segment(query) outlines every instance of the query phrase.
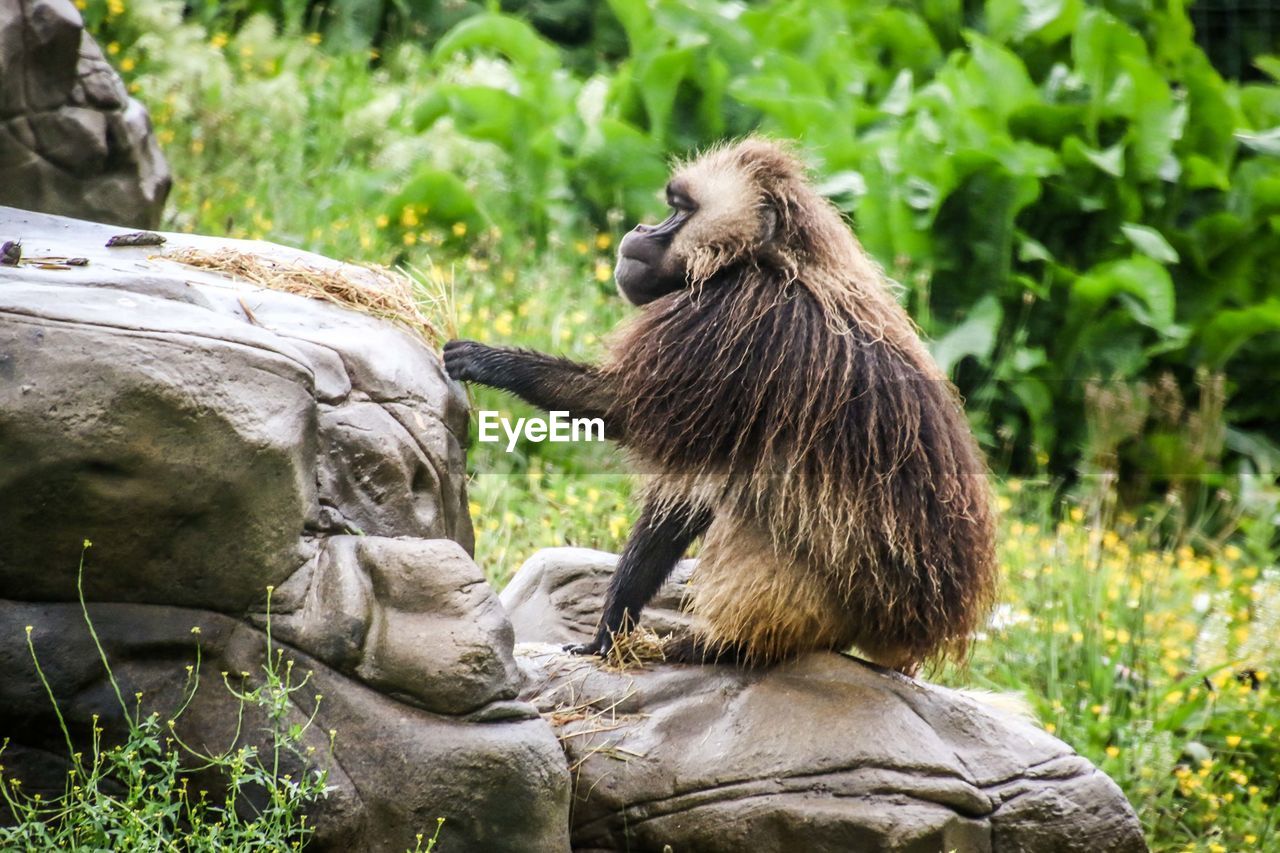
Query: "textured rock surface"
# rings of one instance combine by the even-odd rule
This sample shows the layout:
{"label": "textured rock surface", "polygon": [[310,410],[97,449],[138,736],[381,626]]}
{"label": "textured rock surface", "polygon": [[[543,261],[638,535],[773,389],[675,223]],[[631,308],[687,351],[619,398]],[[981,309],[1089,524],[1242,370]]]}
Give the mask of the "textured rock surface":
{"label": "textured rock surface", "polygon": [[72,0],[0,0],[0,204],[47,212],[87,217],[134,227],[156,227],[171,183],[168,169],[154,137],[146,109],[128,95],[123,84],[85,29]]}
{"label": "textured rock surface", "polygon": [[[571,843],[576,851],[661,851],[663,846],[706,853],[753,850],[1035,851],[1145,851],[1137,818],[1116,784],[1063,743],[1035,726],[947,689],[879,671],[845,656],[822,652],[761,673],[730,668],[660,665],[618,672],[565,654],[540,640],[587,640],[607,581],[616,557],[577,548],[543,551],[523,566],[502,595],[518,634],[517,658],[529,677],[525,695],[555,722],[575,773]],[[661,609],[679,601],[678,583],[642,621],[660,630],[682,618]]]}
{"label": "textured rock surface", "polygon": [[[319,301],[245,285],[154,257],[156,249],[105,249],[102,244],[119,229],[0,208],[0,239],[22,239],[26,255],[77,255],[89,258],[89,266],[57,270],[0,267],[0,587],[28,600],[75,600],[75,562],[82,538],[94,540],[97,571],[85,582],[90,599],[202,607],[242,614],[263,596],[263,589],[320,562],[327,537],[346,534],[456,540],[469,552],[473,539],[465,498],[462,444],[466,423],[465,398],[446,380],[437,357],[412,336],[387,323]],[[279,246],[170,235],[170,245],[236,246],[276,257],[304,258]],[[334,264],[312,255],[307,263]]]}
{"label": "textured rock surface", "polygon": [[[25,256],[86,256],[89,266],[58,269],[0,267],[0,737],[17,735],[4,757],[8,772],[61,789],[60,736],[26,651],[23,627],[30,624],[56,696],[81,733],[92,715],[117,713],[75,600],[81,541],[91,539],[83,588],[125,694],[145,689],[150,709],[176,709],[200,625],[205,687],[182,718],[189,736],[212,746],[228,744],[235,715],[218,672],[259,672],[266,641],[266,587],[272,584],[271,629],[323,694],[315,744],[327,748],[327,729],[338,730],[338,750],[329,764],[337,791],[318,812],[322,850],[405,850],[416,833],[447,817],[441,839],[448,851],[563,850],[567,847],[568,774],[556,738],[530,705],[516,699],[520,684],[510,623],[469,552],[473,543],[464,483],[465,400],[427,345],[390,324],[327,303],[262,289],[163,260],[155,248],[105,249],[116,228],[0,207],[0,240],[22,239]],[[170,235],[168,246],[234,247],[327,268],[336,262],[267,244]]]}
{"label": "textured rock surface", "polygon": [[[445,851],[566,851],[568,794],[563,758],[550,730],[526,703],[493,702],[473,714],[432,713],[389,697],[296,650],[288,650],[298,676],[311,670],[309,685],[296,697],[285,723],[305,724],[319,693],[323,698],[305,745],[315,747],[314,760],[328,771],[331,790],[318,815],[318,834],[308,851],[403,851],[414,847],[414,832],[434,830],[437,816],[447,817],[440,838]],[[143,708],[170,714],[182,705],[187,666],[196,660],[196,640],[201,644],[201,685],[192,702],[178,718],[177,732],[194,748],[219,752],[236,743],[237,701],[223,686],[220,673],[262,672],[266,634],[240,620],[211,611],[138,604],[96,604],[88,609],[125,696],[143,691]],[[3,756],[7,775],[19,775],[29,791],[61,794],[67,770],[66,749],[24,643],[24,625],[34,625],[33,642],[68,725],[78,742],[87,742],[93,715],[100,715],[108,731],[120,731],[120,709],[93,647],[78,603],[40,604],[0,600],[0,732],[14,738]],[[251,714],[243,726],[250,743],[267,721]],[[331,756],[327,732],[338,731]]]}

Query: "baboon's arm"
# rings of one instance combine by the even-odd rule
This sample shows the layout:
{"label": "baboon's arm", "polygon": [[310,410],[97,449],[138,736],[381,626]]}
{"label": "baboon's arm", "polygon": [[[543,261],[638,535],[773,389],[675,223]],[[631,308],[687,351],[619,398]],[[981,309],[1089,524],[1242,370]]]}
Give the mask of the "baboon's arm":
{"label": "baboon's arm", "polygon": [[651,500],[645,507],[630,536],[608,588],[603,614],[595,637],[591,642],[566,648],[578,654],[606,654],[612,646],[614,637],[634,627],[643,608],[656,593],[693,541],[709,527],[712,517],[711,510],[682,503],[674,506],[668,504],[658,505]]}
{"label": "baboon's arm", "polygon": [[534,406],[547,410],[566,410],[573,416],[604,419],[606,435],[616,439],[616,425],[608,422],[607,414],[614,404],[614,394],[611,384],[595,366],[521,349],[490,346],[472,341],[454,340],[444,346],[444,363],[449,376],[455,380],[476,382],[510,392]]}

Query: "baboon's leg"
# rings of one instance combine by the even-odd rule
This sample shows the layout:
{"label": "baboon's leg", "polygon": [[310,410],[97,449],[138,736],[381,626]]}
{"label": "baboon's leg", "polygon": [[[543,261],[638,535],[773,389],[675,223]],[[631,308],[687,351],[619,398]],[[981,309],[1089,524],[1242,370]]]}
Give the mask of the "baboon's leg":
{"label": "baboon's leg", "polygon": [[[457,340],[446,343],[443,353],[446,371],[454,380],[476,382],[510,392],[533,405],[546,410],[566,410],[574,416],[603,419],[614,404],[614,394],[611,383],[594,366],[520,349],[490,346],[470,341]],[[606,421],[605,426],[606,436],[617,438],[615,427]]]}
{"label": "baboon's leg", "polygon": [[716,664],[720,663],[740,665],[749,665],[751,661],[745,648],[733,643],[712,644],[697,634],[688,634],[668,640],[663,649],[664,661],[675,663],[694,664]]}
{"label": "baboon's leg", "polygon": [[808,651],[823,649],[842,651],[851,646],[851,617],[830,578],[795,557],[779,553],[765,533],[749,523],[718,519],[706,536],[692,584],[691,611],[695,618],[695,642],[723,659],[728,655],[757,665],[795,658]]}
{"label": "baboon's leg", "polygon": [[656,593],[693,541],[707,529],[712,517],[710,510],[682,503],[674,505],[650,501],[645,507],[627,542],[609,586],[602,617],[595,638],[589,643],[565,647],[576,654],[606,654],[612,646],[614,636],[635,625],[642,609]]}

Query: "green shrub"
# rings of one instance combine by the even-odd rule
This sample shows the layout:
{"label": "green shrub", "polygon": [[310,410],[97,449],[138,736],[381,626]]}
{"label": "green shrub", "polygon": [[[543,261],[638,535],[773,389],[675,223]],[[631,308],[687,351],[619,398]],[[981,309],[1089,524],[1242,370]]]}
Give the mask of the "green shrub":
{"label": "green shrub", "polygon": [[[259,683],[225,684],[239,704],[240,723],[248,710],[266,718],[265,749],[235,742],[224,753],[206,754],[185,745],[174,728],[199,686],[200,656],[187,669],[186,699],[166,718],[158,712],[142,713],[140,693],[132,708],[126,703],[85,606],[81,587],[81,604],[85,621],[120,709],[126,730],[121,742],[109,746],[95,714],[88,744],[76,744],[37,656],[31,625],[26,628],[26,642],[38,677],[44,686],[67,748],[68,774],[64,794],[49,799],[25,792],[20,778],[0,764],[0,800],[6,813],[0,823],[0,848],[34,850],[141,850],[206,851],[301,848],[312,834],[305,809],[325,796],[328,772],[317,769],[302,745],[316,713],[302,724],[288,722],[295,695],[305,687],[308,677],[298,678],[283,650],[272,646],[268,627],[267,652]],[[225,795],[212,799],[188,786],[191,776],[197,773],[204,779],[217,778],[225,785]],[[296,777],[284,770],[283,761],[301,768]],[[84,559],[82,554],[77,582],[83,581]],[[0,741],[0,760],[9,740]]]}
{"label": "green shrub", "polygon": [[468,195],[505,233],[545,239],[585,221],[601,228],[650,213],[667,154],[754,128],[801,140],[830,195],[850,212],[862,242],[904,286],[910,308],[934,343],[935,354],[968,396],[986,439],[1015,470],[1069,474],[1090,457],[1085,391],[1089,382],[1132,383],[1139,393],[1171,376],[1186,406],[1198,407],[1206,378],[1229,373],[1218,417],[1231,428],[1209,445],[1157,412],[1114,447],[1124,467],[1141,469],[1148,488],[1189,490],[1222,486],[1221,458],[1245,454],[1253,468],[1274,464],[1280,450],[1260,437],[1280,431],[1269,375],[1280,346],[1280,92],[1275,82],[1238,87],[1222,81],[1197,46],[1180,3],[1127,7],[1128,21],[1098,4],[989,0],[974,15],[957,3],[923,3],[918,11],[890,2],[768,2],[732,9],[716,2],[614,0],[610,4],[628,39],[629,53],[610,73],[583,80],[557,64],[557,48],[518,18],[491,12],[465,20],[434,44],[427,93],[413,108],[417,129],[429,133],[439,124],[494,151],[500,177],[488,186],[465,187],[436,164],[423,163],[390,205],[444,206],[450,218],[465,219],[474,212],[453,198]]}

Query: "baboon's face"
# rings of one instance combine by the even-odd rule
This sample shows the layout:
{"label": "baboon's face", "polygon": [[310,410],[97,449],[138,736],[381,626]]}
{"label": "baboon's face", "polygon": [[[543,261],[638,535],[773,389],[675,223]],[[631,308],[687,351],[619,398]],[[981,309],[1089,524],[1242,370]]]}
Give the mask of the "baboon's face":
{"label": "baboon's face", "polygon": [[665,195],[672,214],[659,225],[638,225],[620,241],[615,277],[621,294],[633,304],[642,305],[714,275],[728,263],[756,254],[775,237],[777,219],[759,183],[734,158],[734,149],[719,149],[682,168],[668,183]]}
{"label": "baboon's face", "polygon": [[686,286],[686,262],[681,253],[673,249],[677,237],[693,217],[700,215],[698,206],[682,182],[677,179],[670,182],[666,189],[667,203],[671,211],[667,219],[656,225],[639,224],[623,238],[619,246],[615,277],[620,293],[629,301],[636,305],[642,305]]}

